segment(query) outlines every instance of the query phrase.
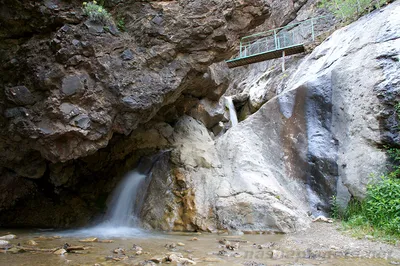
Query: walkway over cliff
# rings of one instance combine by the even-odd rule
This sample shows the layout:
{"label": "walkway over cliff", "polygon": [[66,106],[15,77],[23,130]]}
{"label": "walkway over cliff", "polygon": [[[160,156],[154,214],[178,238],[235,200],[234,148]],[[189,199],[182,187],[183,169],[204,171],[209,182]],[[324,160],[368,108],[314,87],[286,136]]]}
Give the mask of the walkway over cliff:
{"label": "walkway over cliff", "polygon": [[279,28],[278,28],[244,37],[240,41],[239,53],[238,57],[226,61],[229,68],[233,68],[272,59],[278,58],[282,56],[291,55],[304,52],[305,50],[304,44],[315,41],[315,25],[320,17],[316,17]]}

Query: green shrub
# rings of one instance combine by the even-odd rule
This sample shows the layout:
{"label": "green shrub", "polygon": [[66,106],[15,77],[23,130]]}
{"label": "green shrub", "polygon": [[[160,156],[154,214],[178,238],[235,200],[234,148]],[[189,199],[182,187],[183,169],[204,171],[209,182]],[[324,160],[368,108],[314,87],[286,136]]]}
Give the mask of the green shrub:
{"label": "green shrub", "polygon": [[321,0],[320,5],[326,8],[331,12],[337,17],[344,20],[352,20],[356,19],[362,15],[367,13],[374,9],[379,8],[389,2],[386,0]]}
{"label": "green shrub", "polygon": [[400,179],[390,177],[386,176],[382,176],[378,182],[372,183],[367,187],[367,198],[361,202],[356,200],[351,200],[344,214],[339,218],[343,219],[343,226],[345,230],[350,229],[353,236],[362,238],[366,235],[371,235],[384,241],[391,243],[396,243],[400,237]]}
{"label": "green shrub", "polygon": [[367,189],[367,197],[365,201],[365,205],[363,207],[363,212],[370,223],[374,226],[389,233],[389,234],[400,235],[400,179],[383,176],[381,180],[375,184],[369,185]]}
{"label": "green shrub", "polygon": [[112,18],[108,11],[104,9],[101,5],[98,5],[96,1],[91,1],[93,2],[83,2],[83,9],[84,15],[86,15],[89,19],[89,20],[97,23],[108,24],[113,22]]}
{"label": "green shrub", "polygon": [[124,32],[126,31],[125,20],[123,17],[118,17],[117,20],[117,26],[120,31]]}
{"label": "green shrub", "polygon": [[392,169],[391,170],[388,174],[389,177],[395,178],[399,178],[400,176],[400,149],[398,148],[388,148],[387,146],[387,151],[388,155],[392,161],[392,164],[388,167]]}

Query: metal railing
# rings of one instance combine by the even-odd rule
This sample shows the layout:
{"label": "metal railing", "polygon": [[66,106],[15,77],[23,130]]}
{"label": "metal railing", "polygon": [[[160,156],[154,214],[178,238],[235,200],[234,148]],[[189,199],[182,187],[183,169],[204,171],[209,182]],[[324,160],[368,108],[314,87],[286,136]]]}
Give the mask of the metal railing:
{"label": "metal railing", "polygon": [[286,26],[255,34],[241,38],[240,42],[239,53],[237,59],[243,58],[259,54],[280,50],[294,46],[301,45],[315,40],[315,27],[317,20],[324,17],[316,17],[296,23],[290,24]]}

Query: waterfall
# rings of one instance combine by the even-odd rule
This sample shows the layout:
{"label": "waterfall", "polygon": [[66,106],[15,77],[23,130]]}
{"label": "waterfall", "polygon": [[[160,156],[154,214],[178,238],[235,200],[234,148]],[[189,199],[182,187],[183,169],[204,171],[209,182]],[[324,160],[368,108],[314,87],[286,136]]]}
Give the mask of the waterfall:
{"label": "waterfall", "polygon": [[228,96],[225,97],[226,101],[226,105],[229,110],[230,118],[230,119],[232,126],[234,126],[238,124],[238,120],[234,104],[233,103],[232,97]]}
{"label": "waterfall", "polygon": [[164,150],[152,156],[142,157],[139,162],[135,170],[128,172],[116,187],[111,196],[111,200],[108,205],[108,210],[103,220],[95,226],[74,230],[70,230],[63,232],[59,234],[65,236],[82,237],[111,238],[120,237],[143,237],[147,238],[152,237],[151,233],[140,228],[139,214],[143,207],[146,195],[152,179],[152,168],[158,163],[162,163],[169,160],[170,150]]}
{"label": "waterfall", "polygon": [[128,227],[136,226],[138,221],[137,215],[140,210],[139,202],[143,202],[139,199],[137,199],[138,191],[145,183],[146,175],[138,172],[139,171],[132,171],[127,174],[123,180],[118,186],[114,192],[107,216],[109,218],[108,222],[110,226],[119,227],[123,226]]}
{"label": "waterfall", "polygon": [[104,220],[95,226],[77,230],[67,231],[60,234],[67,236],[90,237],[110,238],[117,237],[149,237],[149,233],[139,228],[139,220],[138,216],[143,204],[146,193],[152,177],[151,170],[154,164],[162,154],[149,158],[143,158],[135,170],[128,172],[123,179],[118,185],[112,194],[111,200]]}

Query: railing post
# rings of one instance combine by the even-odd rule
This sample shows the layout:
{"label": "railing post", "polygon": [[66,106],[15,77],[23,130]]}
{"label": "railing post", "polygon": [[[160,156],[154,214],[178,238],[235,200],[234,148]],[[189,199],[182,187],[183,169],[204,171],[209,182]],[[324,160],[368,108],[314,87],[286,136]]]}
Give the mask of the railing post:
{"label": "railing post", "polygon": [[274,31],[274,35],[275,49],[276,51],[278,49],[277,34],[275,29]]}
{"label": "railing post", "polygon": [[282,72],[285,72],[285,50],[283,50],[282,53]]}
{"label": "railing post", "polygon": [[241,56],[239,56],[241,59],[242,55],[242,40],[240,40],[240,50],[239,55]]}

